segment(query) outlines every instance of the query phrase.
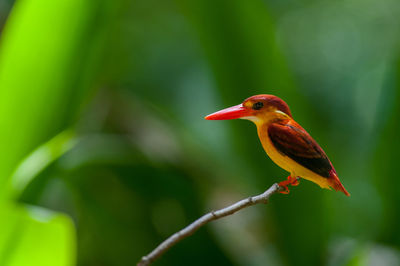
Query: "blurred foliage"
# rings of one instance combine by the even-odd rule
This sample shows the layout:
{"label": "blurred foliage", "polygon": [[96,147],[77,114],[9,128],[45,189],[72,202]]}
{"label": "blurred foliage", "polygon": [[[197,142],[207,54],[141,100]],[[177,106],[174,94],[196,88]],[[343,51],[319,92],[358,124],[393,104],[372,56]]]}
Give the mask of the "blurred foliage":
{"label": "blurred foliage", "polygon": [[163,265],[400,265],[399,202],[396,172],[400,107],[399,26],[400,4],[397,0],[296,1],[262,0],[246,1],[216,1],[206,0],[148,1],[62,0],[52,2],[41,0],[2,1],[0,5],[1,40],[0,47],[0,157],[1,204],[0,265],[132,265],[168,236],[208,211],[261,192],[275,182],[285,179],[287,174],[266,157],[252,125],[241,121],[212,122],[203,120],[204,115],[240,102],[246,97],[261,93],[270,93],[281,97],[289,104],[296,120],[309,131],[329,155],[351,197],[321,189],[305,180],[287,196],[274,196],[268,206],[253,207],[204,228],[172,249],[154,264]]}

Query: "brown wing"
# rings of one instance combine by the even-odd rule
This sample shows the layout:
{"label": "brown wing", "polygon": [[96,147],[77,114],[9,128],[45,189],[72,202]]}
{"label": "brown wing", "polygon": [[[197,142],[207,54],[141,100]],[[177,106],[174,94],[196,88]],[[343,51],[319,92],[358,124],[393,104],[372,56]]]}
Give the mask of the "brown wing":
{"label": "brown wing", "polygon": [[285,124],[272,123],[268,128],[268,134],[275,148],[281,153],[287,156],[304,167],[323,177],[329,178],[332,166],[329,160],[323,150],[309,134],[295,122],[290,121],[289,123]]}

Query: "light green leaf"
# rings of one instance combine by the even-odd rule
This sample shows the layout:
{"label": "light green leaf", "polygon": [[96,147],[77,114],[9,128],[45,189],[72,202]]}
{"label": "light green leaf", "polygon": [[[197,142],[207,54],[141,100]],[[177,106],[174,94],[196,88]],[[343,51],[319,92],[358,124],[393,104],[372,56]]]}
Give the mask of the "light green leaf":
{"label": "light green leaf", "polygon": [[74,134],[70,131],[64,131],[43,145],[42,145],[36,149],[23,160],[16,169],[11,178],[13,193],[17,194],[14,196],[17,197],[36,176],[53,162],[75,146],[77,139],[73,138]]}
{"label": "light green leaf", "polygon": [[39,207],[26,206],[2,205],[0,215],[0,226],[2,229],[0,236],[0,265],[7,266],[24,266],[28,265],[53,266],[65,266],[74,265],[75,261],[75,238],[74,227],[70,219],[64,215],[54,213]]}
{"label": "light green leaf", "polygon": [[[16,1],[1,37],[0,52],[0,224],[0,265],[61,265],[73,265],[75,261],[75,238],[74,227],[69,218],[63,215],[55,214],[40,208],[26,207],[9,204],[10,196],[15,196],[48,164],[68,149],[68,135],[61,135],[46,146],[36,151],[35,161],[26,161],[15,171],[19,162],[37,147],[62,131],[73,123],[73,119],[80,108],[84,95],[94,87],[94,79],[97,68],[94,55],[101,51],[106,27],[99,27],[99,21],[103,23],[110,22],[112,12],[105,0],[59,0],[55,1],[39,0],[22,0]],[[10,177],[14,171],[16,177],[13,184]]]}

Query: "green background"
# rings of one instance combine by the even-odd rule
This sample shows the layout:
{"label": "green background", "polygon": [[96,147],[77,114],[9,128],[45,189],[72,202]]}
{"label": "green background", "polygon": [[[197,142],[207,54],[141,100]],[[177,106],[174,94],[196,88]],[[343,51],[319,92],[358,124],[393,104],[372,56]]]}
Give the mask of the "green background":
{"label": "green background", "polygon": [[400,2],[396,0],[305,0],[301,1],[263,0],[173,0],[125,0],[0,0],[0,265],[56,265],[133,265],[164,239],[208,211],[226,206],[243,198],[261,193],[272,184],[286,178],[287,173],[268,159],[257,138],[255,127],[246,121],[205,121],[205,115],[240,102],[251,95],[264,93],[277,95],[288,103],[296,120],[319,142],[329,156],[351,197],[325,190],[305,180],[288,195],[273,195],[269,205],[257,205],[206,226],[167,252],[155,265],[400,265],[400,180],[397,166],[400,147]]}

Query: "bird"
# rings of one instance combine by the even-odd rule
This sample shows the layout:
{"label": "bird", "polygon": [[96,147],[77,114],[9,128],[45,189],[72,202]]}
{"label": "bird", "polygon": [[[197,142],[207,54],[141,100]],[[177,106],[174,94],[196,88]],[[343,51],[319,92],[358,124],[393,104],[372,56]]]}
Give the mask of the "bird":
{"label": "bird", "polygon": [[319,144],[312,138],[308,132],[304,129],[294,120],[289,107],[286,102],[276,96],[268,94],[261,94],[252,96],[246,99],[240,104],[215,112],[209,115],[205,116],[205,120],[218,120],[241,119],[250,120],[256,125],[259,138],[265,151],[272,161],[280,167],[290,173],[286,180],[277,183],[285,189],[279,192],[286,194],[290,193],[287,185],[298,186],[300,177],[318,184],[321,188],[332,189],[342,192],[347,196],[351,196],[342,184],[333,165]]}

